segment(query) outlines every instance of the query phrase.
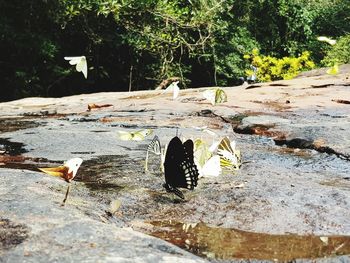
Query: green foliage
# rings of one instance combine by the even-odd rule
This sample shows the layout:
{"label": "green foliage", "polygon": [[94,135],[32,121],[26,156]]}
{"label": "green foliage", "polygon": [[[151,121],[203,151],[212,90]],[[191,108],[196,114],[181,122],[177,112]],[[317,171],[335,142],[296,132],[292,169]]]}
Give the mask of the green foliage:
{"label": "green foliage", "polygon": [[[317,36],[323,35],[338,39],[350,33],[349,15],[350,11],[349,0],[190,0],[30,0],[24,1],[14,0],[12,1],[0,1],[0,48],[7,51],[0,54],[0,76],[3,81],[2,100],[12,99],[28,96],[60,96],[82,92],[111,91],[127,90],[130,84],[132,89],[152,89],[164,79],[171,77],[180,77],[183,85],[190,87],[236,84],[249,65],[249,61],[244,59],[244,54],[248,53],[255,47],[272,57],[258,56],[267,60],[263,63],[273,68],[261,79],[290,78],[299,70],[303,70],[310,67],[299,67],[303,63],[312,60],[319,64],[327,53],[324,63],[333,59],[347,58],[345,48],[330,47],[316,40]],[[63,60],[63,56],[80,56],[85,54],[90,68],[87,81]],[[313,54],[302,62],[296,62],[289,57],[297,57],[304,50],[309,50]],[[275,57],[286,57],[279,60]]]}
{"label": "green foliage", "polygon": [[[301,71],[313,69],[315,66],[314,62],[309,59],[310,53],[306,51],[302,53],[300,57],[284,57],[280,59],[276,58],[276,57],[260,55],[258,50],[254,49],[250,55],[245,55],[245,58],[250,61],[253,66],[257,68],[257,76],[258,80],[263,82],[283,79],[286,80],[291,79],[298,75]],[[254,73],[252,70],[247,70],[246,72],[248,76]]]}
{"label": "green foliage", "polygon": [[339,38],[334,46],[331,46],[329,50],[327,52],[325,57],[322,61],[322,64],[326,66],[332,66],[337,63],[337,64],[341,64],[350,63],[350,34],[344,36]]}

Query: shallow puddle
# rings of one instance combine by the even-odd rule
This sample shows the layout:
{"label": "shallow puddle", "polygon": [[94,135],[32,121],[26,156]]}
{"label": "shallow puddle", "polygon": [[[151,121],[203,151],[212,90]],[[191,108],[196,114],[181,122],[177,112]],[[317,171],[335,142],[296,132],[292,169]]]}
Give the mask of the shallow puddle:
{"label": "shallow puddle", "polygon": [[243,231],[235,229],[211,227],[203,223],[187,224],[174,221],[153,221],[149,223],[153,226],[152,230],[146,230],[149,234],[167,241],[187,250],[197,255],[204,257],[227,260],[234,259],[251,259],[281,261],[291,261],[297,259],[311,259],[329,257],[350,254],[350,236],[324,236],[285,234],[287,235],[275,235]]}

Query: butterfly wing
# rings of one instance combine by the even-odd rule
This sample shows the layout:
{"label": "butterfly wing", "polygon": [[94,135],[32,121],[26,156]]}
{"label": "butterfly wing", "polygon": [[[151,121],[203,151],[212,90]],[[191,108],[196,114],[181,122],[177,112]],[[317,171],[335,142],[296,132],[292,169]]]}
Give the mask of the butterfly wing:
{"label": "butterfly wing", "polygon": [[220,164],[220,156],[216,155],[214,155],[205,163],[201,170],[201,176],[206,177],[215,177],[220,175],[222,171]]}
{"label": "butterfly wing", "polygon": [[218,151],[217,152],[220,157],[220,161],[221,165],[222,166],[230,169],[237,170],[240,168],[241,162],[240,157],[240,153],[239,151],[235,149],[235,143],[230,141],[228,137],[224,137],[221,141],[218,147]]}
{"label": "butterfly wing", "polygon": [[221,150],[225,150],[229,152],[233,152],[233,150],[231,146],[231,143],[228,137],[224,137],[219,144],[218,149]]}
{"label": "butterfly wing", "polygon": [[87,79],[87,63],[85,55],[84,57],[83,55],[80,59],[79,63],[77,63],[76,68],[76,69],[78,72],[82,72],[85,78]]}
{"label": "butterfly wing", "polygon": [[64,57],[65,60],[68,60],[70,65],[76,65],[76,69],[78,72],[82,72],[85,78],[87,78],[87,61],[85,56],[78,56],[76,57]]}
{"label": "butterfly wing", "polygon": [[224,90],[219,88],[217,88],[215,92],[215,104],[226,102],[227,102],[227,96]]}
{"label": "butterfly wing", "polygon": [[194,162],[194,144],[192,140],[186,140],[183,145],[185,158],[181,163],[182,167],[182,171],[184,176],[186,180],[186,187],[183,187],[192,190],[197,186],[197,184],[199,173],[196,165]]}
{"label": "butterfly wing", "polygon": [[184,158],[184,152],[181,140],[176,136],[170,141],[168,146],[167,149],[164,162],[165,178],[166,183],[175,187],[179,185],[178,178],[177,180],[178,175],[180,172],[180,165]]}
{"label": "butterfly wing", "polygon": [[220,143],[220,141],[214,141],[210,147],[209,148],[209,152],[213,153],[214,152],[216,151]]}
{"label": "butterfly wing", "polygon": [[140,130],[132,133],[132,140],[139,141],[140,141],[144,140],[146,136],[150,135],[152,132],[152,130],[150,129],[143,129],[145,130]]}
{"label": "butterfly wing", "polygon": [[160,155],[161,153],[161,147],[159,138],[156,134],[149,145],[148,144],[147,151],[150,152],[151,152],[157,155]]}
{"label": "butterfly wing", "polygon": [[[156,134],[149,145],[148,145],[146,154],[145,167],[145,171],[148,171],[148,158],[149,152],[151,152],[157,155],[161,155],[162,153],[161,147],[159,139],[157,135]],[[161,157],[161,164],[162,162],[162,155]]]}
{"label": "butterfly wing", "polygon": [[323,42],[325,42],[331,45],[335,45],[336,44],[336,40],[334,40],[324,36],[320,36],[316,39]]}
{"label": "butterfly wing", "polygon": [[174,100],[178,97],[180,88],[178,86],[179,81],[175,81],[177,82],[173,82],[163,91],[166,92],[173,92],[173,100]]}
{"label": "butterfly wing", "polygon": [[177,82],[173,82],[173,100],[174,100],[178,97],[180,89],[178,86],[179,81],[175,81]]}
{"label": "butterfly wing", "polygon": [[212,105],[215,105],[215,98],[216,94],[215,90],[211,89],[207,89],[209,90],[205,90],[203,93],[203,97],[207,99]]}
{"label": "butterfly wing", "polygon": [[74,65],[78,64],[81,60],[81,57],[64,57],[65,60],[68,60],[70,65]]}
{"label": "butterfly wing", "polygon": [[187,140],[183,145],[180,139],[176,135],[170,142],[167,148],[164,164],[165,180],[166,181],[165,188],[169,191],[173,192],[183,199],[183,194],[181,197],[177,192],[178,191],[177,187],[182,188],[186,188],[192,190],[197,186],[198,174],[198,170],[193,160],[193,140]]}
{"label": "butterfly wing", "polygon": [[200,139],[196,139],[194,143],[194,160],[198,167],[203,167],[206,161],[211,157],[211,153],[208,148],[207,144],[202,140]]}
{"label": "butterfly wing", "polygon": [[119,135],[118,136],[120,140],[125,140],[123,141],[130,140],[133,138],[133,134],[131,132],[121,131],[117,131]]}

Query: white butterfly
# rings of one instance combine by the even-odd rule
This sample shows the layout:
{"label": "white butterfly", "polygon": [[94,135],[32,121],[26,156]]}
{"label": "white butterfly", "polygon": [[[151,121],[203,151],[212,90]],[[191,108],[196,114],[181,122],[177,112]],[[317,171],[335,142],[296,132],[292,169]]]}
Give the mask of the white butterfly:
{"label": "white butterfly", "polygon": [[204,167],[198,167],[199,173],[199,177],[216,177],[220,175],[222,171],[220,164],[220,156],[216,155],[215,155],[210,158],[206,162],[203,166]]}
{"label": "white butterfly", "polygon": [[203,131],[207,133],[212,136],[217,136],[217,135],[214,131],[210,130],[207,126],[204,126],[200,127],[194,126],[195,129],[201,131]]}
{"label": "white butterfly", "polygon": [[65,60],[68,60],[70,65],[76,65],[76,69],[78,72],[82,72],[85,78],[87,79],[87,61],[85,56],[78,56],[76,57],[64,57]]}
{"label": "white butterfly", "polygon": [[76,175],[79,168],[83,161],[81,158],[72,158],[65,162],[62,166],[46,168],[37,168],[41,171],[47,174],[63,178],[65,181],[69,183],[67,189],[64,200],[63,199],[62,206],[64,206],[66,201],[67,200],[70,189],[70,183],[74,178]]}
{"label": "white butterfly", "polygon": [[140,141],[144,140],[146,136],[150,135],[153,131],[154,130],[148,129],[143,129],[145,130],[141,130],[132,132],[122,131],[118,131],[119,135],[120,136],[118,136],[120,140],[128,141],[129,140]]}
{"label": "white butterfly", "polygon": [[220,88],[211,88],[213,89],[208,89],[203,92],[203,97],[207,99],[212,105],[217,105],[215,104],[226,102],[227,100],[227,96],[225,92]]}
{"label": "white butterfly", "polygon": [[204,141],[200,139],[196,139],[194,143],[194,160],[199,172],[199,177],[206,177],[217,176],[222,173],[220,172],[222,171],[220,165],[220,158],[218,155],[212,156],[212,154],[209,150],[209,149],[207,145]]}
{"label": "white butterfly", "polygon": [[335,45],[336,44],[336,40],[334,40],[324,36],[320,36],[316,38],[318,39],[317,40],[324,42],[325,42],[331,45]]}
{"label": "white butterfly", "polygon": [[210,147],[209,148],[209,152],[213,153],[214,152],[216,151],[220,143],[220,141],[214,141]]}
{"label": "white butterfly", "polygon": [[176,82],[172,82],[164,91],[164,92],[168,91],[171,92],[172,90],[173,94],[173,100],[174,100],[178,97],[180,89],[178,86],[179,81],[174,81]]}

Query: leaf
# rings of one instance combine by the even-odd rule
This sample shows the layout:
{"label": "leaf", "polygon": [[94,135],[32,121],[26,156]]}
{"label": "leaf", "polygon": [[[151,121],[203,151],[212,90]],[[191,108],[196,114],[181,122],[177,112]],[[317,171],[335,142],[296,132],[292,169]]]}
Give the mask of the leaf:
{"label": "leaf", "polygon": [[90,110],[95,109],[106,107],[110,107],[114,105],[110,104],[107,104],[99,105],[92,103],[93,104],[88,104],[88,111],[92,111]]}

